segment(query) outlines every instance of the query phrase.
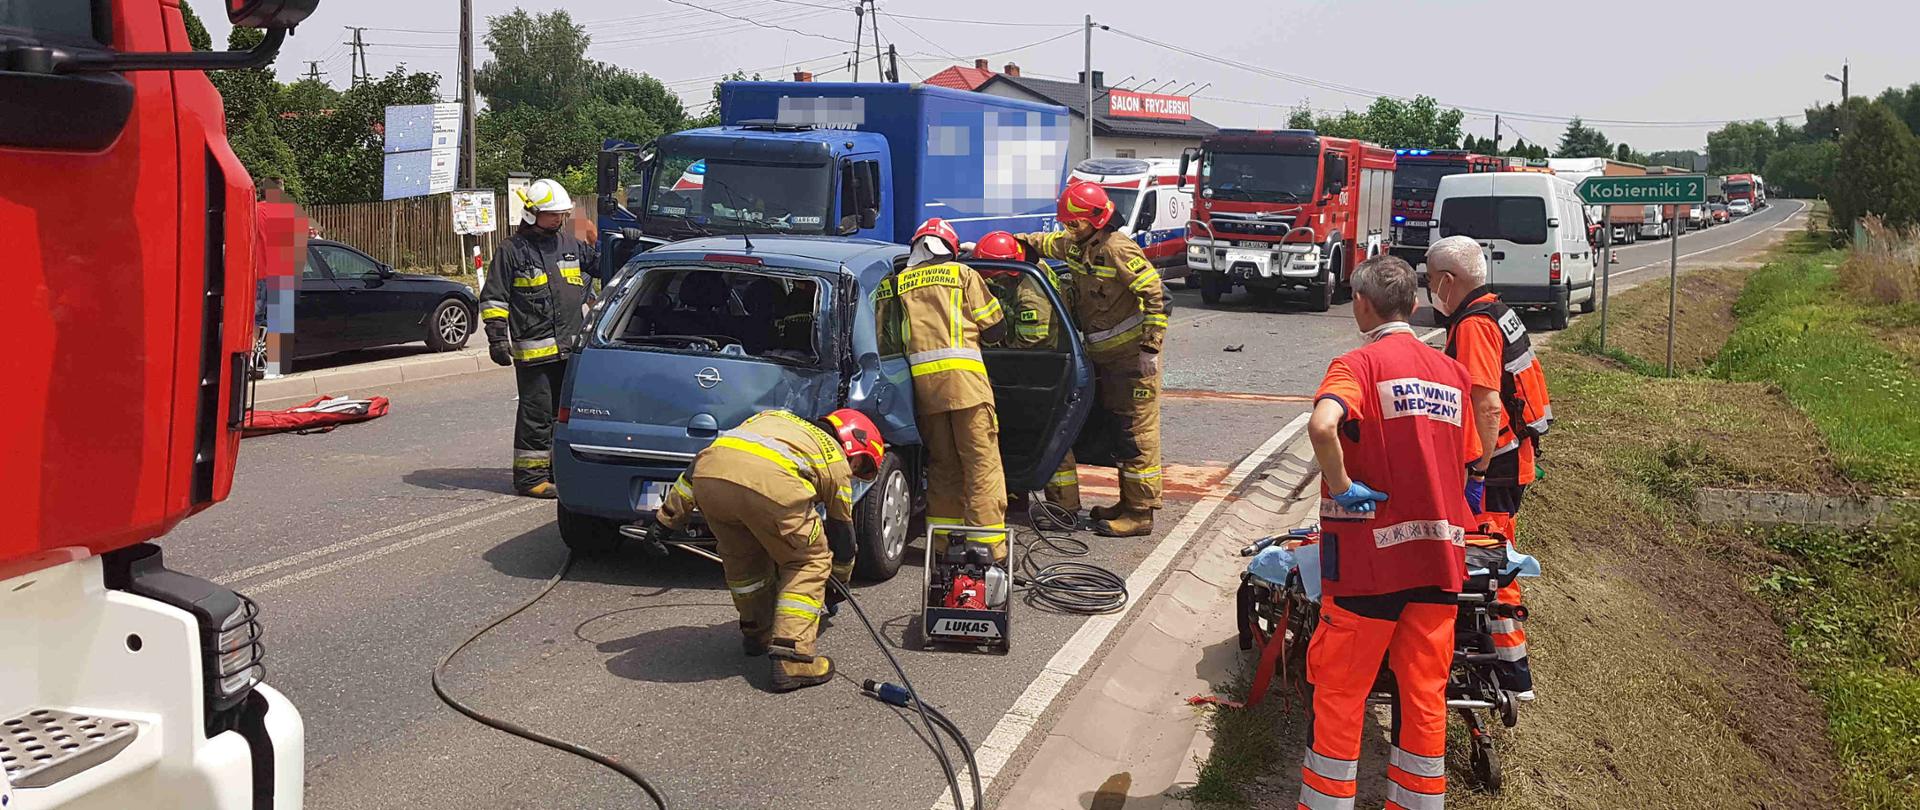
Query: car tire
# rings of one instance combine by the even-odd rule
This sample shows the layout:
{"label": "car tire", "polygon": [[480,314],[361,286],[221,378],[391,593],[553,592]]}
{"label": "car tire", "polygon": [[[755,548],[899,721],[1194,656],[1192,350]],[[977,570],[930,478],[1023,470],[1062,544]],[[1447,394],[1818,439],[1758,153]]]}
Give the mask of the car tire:
{"label": "car tire", "polygon": [[1307,311],[1321,313],[1329,311],[1334,303],[1335,289],[1338,285],[1338,279],[1333,268],[1323,271],[1320,279],[1308,285],[1307,290]]}
{"label": "car tire", "polygon": [[1350,284],[1350,270],[1347,266],[1347,255],[1344,250],[1339,250],[1334,253],[1334,259],[1330,264],[1339,274],[1332,279],[1333,286],[1331,304],[1343,304],[1350,303],[1352,298],[1352,292]]}
{"label": "car tire", "polygon": [[562,541],[573,553],[583,556],[601,556],[612,552],[623,539],[618,530],[620,525],[617,521],[572,511],[563,504],[556,504],[556,522]]}
{"label": "car tire", "polygon": [[457,350],[465,346],[473,332],[473,312],[461,299],[449,298],[441,301],[435,308],[427,320],[428,332],[425,339],[428,346],[435,351],[443,352]]}
{"label": "car tire", "polygon": [[1570,319],[1570,306],[1568,294],[1563,292],[1556,303],[1549,307],[1547,329],[1551,331],[1565,330],[1568,326]]}
{"label": "car tire", "polygon": [[884,460],[872,488],[854,508],[856,547],[854,577],[861,582],[883,582],[892,579],[901,567],[912,539],[913,505],[912,489],[908,473],[897,454],[889,453]]}
{"label": "car tire", "polygon": [[1223,274],[1211,271],[1202,271],[1199,280],[1202,302],[1210,306],[1219,304],[1223,295],[1227,290],[1229,283]]}
{"label": "car tire", "polygon": [[1588,297],[1579,304],[1579,313],[1584,314],[1589,314],[1595,311],[1598,299],[1597,287],[1590,291]]}

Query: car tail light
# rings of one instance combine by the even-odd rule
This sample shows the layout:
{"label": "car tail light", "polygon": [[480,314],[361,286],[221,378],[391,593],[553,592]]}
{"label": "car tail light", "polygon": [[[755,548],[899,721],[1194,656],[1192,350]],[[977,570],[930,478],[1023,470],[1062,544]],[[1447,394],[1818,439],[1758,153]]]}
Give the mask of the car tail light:
{"label": "car tail light", "polygon": [[759,257],[722,254],[708,254],[703,259],[708,262],[753,265],[763,265],[764,261]]}
{"label": "car tail light", "polygon": [[1557,252],[1551,255],[1550,262],[1550,283],[1558,283],[1562,277],[1562,255]]}
{"label": "car tail light", "polygon": [[566,407],[561,407],[557,409],[556,416],[556,422],[565,423],[569,421],[570,415],[570,408]]}

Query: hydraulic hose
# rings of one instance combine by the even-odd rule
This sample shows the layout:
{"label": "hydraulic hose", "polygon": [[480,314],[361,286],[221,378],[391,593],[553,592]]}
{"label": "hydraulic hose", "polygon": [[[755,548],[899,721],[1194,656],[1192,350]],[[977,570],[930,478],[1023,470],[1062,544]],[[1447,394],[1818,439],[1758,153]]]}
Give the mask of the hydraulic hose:
{"label": "hydraulic hose", "polygon": [[1047,606],[1060,612],[1084,615],[1099,615],[1123,610],[1130,598],[1125,578],[1101,566],[1071,560],[1040,566],[1035,562],[1035,552],[1044,551],[1063,557],[1075,558],[1088,556],[1091,549],[1087,542],[1067,534],[1040,528],[1046,525],[1061,526],[1072,525],[1074,516],[1066,510],[1045,500],[1037,493],[1030,496],[1028,510],[1030,528],[1016,530],[1016,541],[1021,543],[1020,575],[1015,578],[1015,585],[1025,592],[1030,603]]}
{"label": "hydraulic hose", "polygon": [[442,677],[450,662],[470,645],[490,631],[528,609],[552,592],[569,572],[574,562],[573,554],[570,550],[561,568],[530,598],[486,624],[446,654],[432,670],[431,685],[437,696],[450,707],[483,725],[590,760],[618,773],[640,787],[660,810],[669,810],[670,806],[666,798],[643,774],[605,754],[578,744],[547,735],[510,721],[499,719],[483,713],[451,695],[442,684]]}

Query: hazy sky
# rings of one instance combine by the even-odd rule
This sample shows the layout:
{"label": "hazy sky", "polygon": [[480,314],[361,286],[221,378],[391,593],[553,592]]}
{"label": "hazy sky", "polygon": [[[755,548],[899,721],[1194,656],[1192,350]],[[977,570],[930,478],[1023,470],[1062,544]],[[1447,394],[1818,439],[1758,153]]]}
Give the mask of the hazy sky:
{"label": "hazy sky", "polygon": [[[1195,114],[1223,126],[1279,126],[1289,108],[1305,101],[1320,109],[1364,108],[1375,95],[1430,95],[1468,112],[1467,132],[1490,135],[1493,111],[1502,111],[1507,145],[1516,135],[1551,145],[1576,113],[1641,151],[1698,147],[1721,120],[1795,116],[1811,102],[1836,100],[1840,86],[1821,78],[1851,59],[1853,95],[1874,95],[1889,86],[1920,82],[1920,3],[1885,0],[1647,2],[1417,2],[1258,0],[1035,2],[1028,0],[881,0],[880,37],[901,51],[903,80],[989,55],[995,67],[1014,60],[1027,74],[1072,79],[1083,62],[1080,22],[1087,13],[1115,29],[1094,34],[1094,65],[1112,84],[1212,83],[1195,97]],[[488,14],[567,8],[595,37],[590,56],[658,77],[693,104],[705,104],[712,78],[736,68],[758,69],[769,78],[788,78],[796,63],[811,67],[823,79],[844,80],[855,20],[851,0],[474,0],[478,43]],[[276,66],[283,80],[304,74],[313,59],[334,85],[350,79],[347,26],[365,26],[369,68],[379,74],[398,64],[441,73],[444,95],[456,90],[458,4],[455,0],[324,0],[290,41]],[[227,27],[217,2],[195,2],[221,43]],[[683,4],[688,3],[796,31],[763,28]],[[862,78],[874,79],[869,32]],[[1120,31],[1166,44],[1170,49],[1129,39]]]}

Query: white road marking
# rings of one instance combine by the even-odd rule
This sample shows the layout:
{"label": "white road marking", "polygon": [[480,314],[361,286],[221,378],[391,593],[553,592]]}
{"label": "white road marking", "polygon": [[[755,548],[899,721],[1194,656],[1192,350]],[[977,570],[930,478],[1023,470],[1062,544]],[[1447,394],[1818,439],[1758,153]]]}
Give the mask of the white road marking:
{"label": "white road marking", "polygon": [[[301,570],[245,588],[248,593],[259,593],[304,580],[341,570],[378,557],[475,528],[485,524],[546,505],[545,501],[535,500],[418,536],[342,558],[311,568]],[[221,580],[222,584],[237,581],[240,577],[231,577]],[[403,532],[390,530],[385,536],[390,537]],[[462,514],[477,511],[471,508],[463,508]],[[321,555],[313,554],[300,561],[313,559]],[[497,505],[499,500],[484,503],[488,506]]]}
{"label": "white road marking", "polygon": [[432,525],[515,500],[519,496],[503,495],[474,503],[452,510],[383,529],[364,535],[313,549],[223,575],[214,580],[219,584],[226,585],[339,552],[424,528]]}
{"label": "white road marking", "polygon": [[[1763,228],[1737,240],[1696,251],[1679,254],[1678,259],[1682,260],[1707,253],[1732,247],[1762,235],[1766,235],[1774,231],[1779,223]],[[1638,266],[1627,270],[1612,271],[1609,275],[1615,278],[1668,264],[1669,259],[1662,259],[1655,262]],[[1807,203],[1796,201],[1799,207],[1782,219],[1782,223],[1798,214],[1807,207]]]}
{"label": "white road marking", "polygon": [[[1125,582],[1132,598],[1121,612],[1089,618],[1052,657],[996,725],[976,752],[983,790],[989,790],[996,776],[1036,727],[1043,715],[1066,686],[1084,670],[1113,631],[1147,598],[1149,589],[1225,502],[1228,495],[1304,429],[1309,414],[1299,414],[1240,462],[1203,501],[1199,502],[1135,569]],[[945,795],[931,807],[935,810],[954,810],[950,795]]]}

